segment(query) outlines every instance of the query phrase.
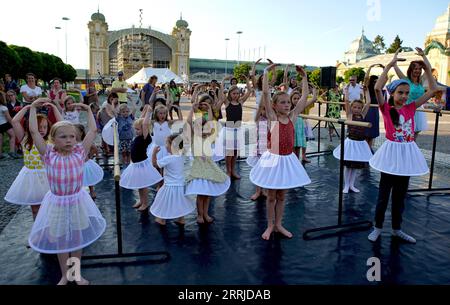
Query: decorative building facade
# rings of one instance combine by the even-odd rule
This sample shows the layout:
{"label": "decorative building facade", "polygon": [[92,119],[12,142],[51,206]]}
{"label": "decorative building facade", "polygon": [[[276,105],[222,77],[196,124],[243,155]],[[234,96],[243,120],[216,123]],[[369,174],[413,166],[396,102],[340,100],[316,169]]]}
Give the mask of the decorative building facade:
{"label": "decorative building facade", "polygon": [[168,68],[178,76],[189,75],[190,39],[191,34],[188,23],[181,18],[176,23],[171,35],[166,34],[147,28],[135,27],[114,31],[108,31],[108,26],[105,16],[98,11],[91,16],[91,20],[88,25],[90,39],[89,40],[89,78],[97,78],[99,75],[107,77],[116,75],[118,71],[123,71],[127,79],[144,67],[163,68]]}
{"label": "decorative building facade", "polygon": [[[450,86],[450,4],[445,13],[437,18],[434,29],[426,36],[423,48],[432,66],[434,75],[440,83]],[[394,54],[377,54],[372,42],[365,37],[363,30],[362,36],[353,41],[348,51],[344,53],[344,58],[342,62],[337,61],[337,76],[344,76],[345,71],[352,68],[361,67],[366,70],[370,65],[379,63],[385,65],[389,63],[392,59]],[[414,60],[421,60],[421,57],[417,56],[415,51],[410,48],[404,48],[403,52],[398,56],[407,60],[404,62],[398,62],[399,67],[405,75],[411,61]],[[381,74],[381,68],[376,67],[371,73],[377,74]],[[391,77],[396,78],[392,73]]]}

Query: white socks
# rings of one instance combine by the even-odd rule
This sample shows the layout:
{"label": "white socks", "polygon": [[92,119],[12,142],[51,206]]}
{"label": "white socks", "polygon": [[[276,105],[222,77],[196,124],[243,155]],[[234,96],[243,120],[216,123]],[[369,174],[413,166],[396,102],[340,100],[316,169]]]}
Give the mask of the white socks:
{"label": "white socks", "polygon": [[356,193],[359,193],[360,192],[354,185],[356,178],[357,174],[357,170],[353,169],[351,169],[350,180],[350,190],[351,190]]}
{"label": "white socks", "polygon": [[407,242],[412,243],[416,243],[416,240],[411,236],[405,233],[401,230],[393,230],[393,231],[392,235],[397,237]]}
{"label": "white socks", "polygon": [[350,168],[346,167],[344,167],[344,186],[343,193],[347,194],[349,192],[351,176],[352,174],[352,170]]}
{"label": "white socks", "polygon": [[346,167],[344,167],[344,186],[343,193],[347,194],[349,191],[350,190],[356,193],[359,193],[360,191],[354,185],[356,179],[357,173],[358,172],[354,169]]}
{"label": "white socks", "polygon": [[378,228],[374,227],[372,232],[369,234],[368,239],[373,242],[374,242],[378,239],[380,235],[382,230]]}
{"label": "white socks", "polygon": [[[405,233],[401,230],[393,230],[392,235],[401,239],[407,242],[415,244],[416,242],[416,240],[411,236]],[[373,242],[375,242],[379,237],[381,235],[382,229],[381,229],[374,227],[372,232],[369,234],[368,239]]]}

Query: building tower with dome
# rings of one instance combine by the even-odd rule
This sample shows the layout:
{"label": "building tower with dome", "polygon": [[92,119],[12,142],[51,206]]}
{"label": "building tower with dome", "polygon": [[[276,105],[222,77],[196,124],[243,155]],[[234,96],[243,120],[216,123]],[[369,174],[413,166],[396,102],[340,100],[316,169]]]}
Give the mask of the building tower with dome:
{"label": "building tower with dome", "polygon": [[[450,3],[443,15],[439,16],[436,20],[435,26],[431,32],[425,37],[423,48],[432,66],[434,75],[440,83],[450,86]],[[379,54],[373,46],[373,44],[364,34],[364,29],[362,35],[352,42],[348,51],[344,53],[344,57],[342,61],[337,61],[337,76],[343,77],[345,72],[350,69],[360,67],[366,70],[370,65],[379,63],[385,65],[392,60],[394,54]],[[399,67],[405,75],[411,61],[421,59],[412,48],[404,48],[399,57],[406,59],[406,62],[398,62]],[[377,67],[371,72],[378,75],[383,71]],[[390,77],[396,78],[395,74],[391,74]]]}
{"label": "building tower with dome", "polygon": [[88,24],[89,34],[89,77],[92,79],[100,76],[113,76],[119,71],[123,71],[126,78],[131,77],[143,67],[164,68],[168,68],[176,74],[181,76],[189,74],[190,42],[191,33],[188,22],[184,20],[180,17],[172,31],[171,35],[166,34],[153,30],[150,28],[134,27],[113,31],[108,31],[108,24],[104,15],[98,11],[91,15],[91,19]]}

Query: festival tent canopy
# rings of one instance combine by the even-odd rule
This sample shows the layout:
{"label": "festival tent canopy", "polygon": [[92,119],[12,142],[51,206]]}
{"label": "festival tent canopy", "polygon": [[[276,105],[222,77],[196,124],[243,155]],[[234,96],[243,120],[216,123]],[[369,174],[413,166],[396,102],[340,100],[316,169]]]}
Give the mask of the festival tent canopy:
{"label": "festival tent canopy", "polygon": [[157,83],[167,83],[173,80],[178,84],[184,83],[183,79],[174,73],[170,70],[166,68],[151,68],[149,67],[147,68],[144,67],[134,75],[125,81],[129,84],[146,84],[152,75],[156,75],[158,78]]}

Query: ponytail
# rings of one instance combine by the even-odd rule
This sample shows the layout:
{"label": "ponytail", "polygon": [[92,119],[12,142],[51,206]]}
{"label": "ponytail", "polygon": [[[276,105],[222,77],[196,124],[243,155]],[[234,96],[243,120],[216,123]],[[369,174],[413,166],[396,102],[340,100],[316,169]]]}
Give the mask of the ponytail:
{"label": "ponytail", "polygon": [[393,107],[394,105],[394,101],[393,96],[390,96],[388,102],[390,106],[393,106],[390,109],[390,114],[392,122],[395,125],[393,126],[398,126],[399,124],[399,114],[397,110]]}

